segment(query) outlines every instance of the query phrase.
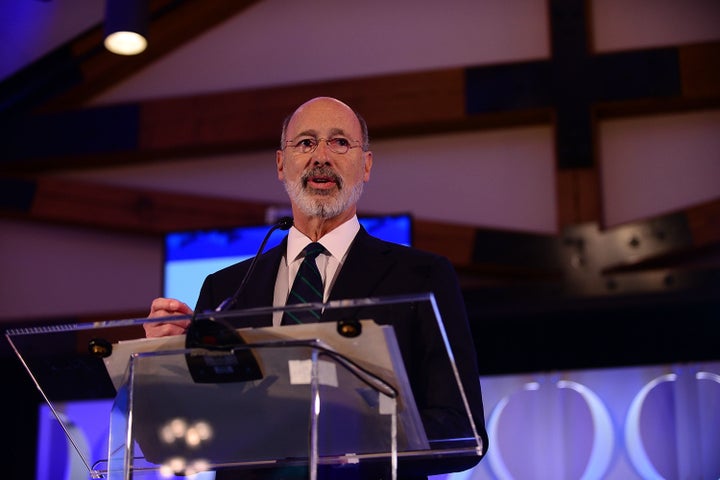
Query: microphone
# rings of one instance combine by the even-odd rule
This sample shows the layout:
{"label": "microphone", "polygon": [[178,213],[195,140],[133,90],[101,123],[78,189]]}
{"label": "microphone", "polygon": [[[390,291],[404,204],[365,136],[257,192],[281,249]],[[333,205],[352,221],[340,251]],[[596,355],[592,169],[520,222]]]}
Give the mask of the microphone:
{"label": "microphone", "polygon": [[289,230],[293,225],[293,217],[286,216],[279,219],[270,229],[267,233],[260,246],[256,255],[253,259],[240,285],[233,295],[222,302],[215,308],[214,312],[222,312],[231,308],[237,301],[240,295],[243,291],[256,265],[258,258],[262,253],[268,240],[273,232],[278,229],[283,230]]}
{"label": "microphone", "polygon": [[[263,375],[259,365],[251,350],[243,347],[246,342],[229,323],[213,318],[197,318],[193,317],[186,333],[185,348],[201,348],[219,351],[235,352],[224,355],[212,355],[189,353],[185,355],[189,371],[195,383],[222,383],[247,381],[261,379]],[[242,293],[271,234],[278,229],[287,230],[293,226],[293,217],[283,217],[274,224],[267,233],[240,284],[234,294],[223,301],[215,308],[214,312],[222,312],[231,308]]]}

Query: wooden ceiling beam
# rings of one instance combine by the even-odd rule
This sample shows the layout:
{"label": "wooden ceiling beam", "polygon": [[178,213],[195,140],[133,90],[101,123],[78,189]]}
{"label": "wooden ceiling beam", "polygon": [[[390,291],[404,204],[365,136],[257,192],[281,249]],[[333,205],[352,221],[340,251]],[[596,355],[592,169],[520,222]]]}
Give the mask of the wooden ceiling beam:
{"label": "wooden ceiling beam", "polygon": [[210,94],[188,97],[149,100],[137,103],[75,110],[31,117],[8,125],[12,132],[11,140],[0,147],[6,151],[2,168],[9,173],[40,173],[52,170],[140,163],[165,159],[240,152],[261,148],[275,148],[279,141],[279,127],[284,117],[303,101],[318,95],[329,95],[343,99],[359,110],[372,128],[372,138],[425,134],[552,122],[551,109],[529,109],[471,114],[466,111],[465,71],[461,68],[330,82]]}
{"label": "wooden ceiling beam", "polygon": [[285,116],[301,103],[312,97],[325,95],[341,98],[362,113],[371,128],[373,137],[395,134],[400,130],[415,131],[445,124],[458,125],[467,120],[465,111],[463,72],[460,68],[409,74],[392,75],[362,79],[224,93],[191,98],[178,98],[145,102],[141,106],[141,121],[139,149],[149,151],[182,151],[187,149],[228,148],[252,148],[258,146],[276,146],[279,142],[280,126]]}
{"label": "wooden ceiling beam", "polygon": [[13,179],[12,188],[8,188],[10,180],[0,180],[4,190],[11,190],[14,198],[25,198],[23,202],[0,206],[0,218],[2,217],[140,233],[157,234],[173,231],[264,224],[267,210],[272,204],[266,203],[160,191],[49,177],[41,177],[37,179]]}

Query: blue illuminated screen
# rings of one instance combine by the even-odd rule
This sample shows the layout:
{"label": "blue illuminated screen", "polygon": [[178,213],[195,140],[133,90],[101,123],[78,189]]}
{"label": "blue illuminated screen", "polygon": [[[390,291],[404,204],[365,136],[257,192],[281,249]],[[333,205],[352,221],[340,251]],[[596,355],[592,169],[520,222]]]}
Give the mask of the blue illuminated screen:
{"label": "blue illuminated screen", "polygon": [[[196,301],[203,281],[207,275],[232,264],[242,261],[255,255],[270,227],[266,225],[260,226],[245,226],[226,229],[185,231],[168,233],[165,237],[165,252],[163,278],[163,296],[178,299],[193,307]],[[387,241],[409,246],[412,240],[412,217],[408,214],[397,214],[393,215],[365,216],[359,218],[361,225],[372,235]],[[287,231],[277,230],[269,237],[265,250],[269,249],[279,244],[286,235]]]}

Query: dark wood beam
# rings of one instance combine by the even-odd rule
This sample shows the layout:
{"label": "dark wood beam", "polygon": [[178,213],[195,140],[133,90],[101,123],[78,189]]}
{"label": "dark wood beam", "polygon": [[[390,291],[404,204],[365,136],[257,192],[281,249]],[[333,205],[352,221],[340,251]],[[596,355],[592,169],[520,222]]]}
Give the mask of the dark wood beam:
{"label": "dark wood beam", "polygon": [[360,79],[155,100],[130,104],[74,110],[25,118],[7,123],[10,141],[1,145],[0,168],[9,173],[40,173],[48,169],[108,166],[115,164],[129,164],[174,158],[246,151],[261,148],[273,148],[279,143],[279,127],[284,117],[303,101],[318,95],[329,95],[344,99],[360,111],[372,127],[372,138],[382,138],[551,122],[550,110],[527,109],[517,112],[489,112],[482,114],[467,114],[466,109],[466,74],[462,68],[407,74],[390,75]]}
{"label": "dark wood beam", "polygon": [[373,137],[394,136],[404,132],[428,131],[435,127],[446,130],[461,127],[466,118],[464,103],[464,77],[461,68],[408,74],[390,75],[361,79],[223,93],[192,98],[179,98],[144,102],[141,107],[139,150],[150,152],[177,152],[217,150],[242,150],[279,145],[279,128],[285,116],[301,103],[315,96],[324,95],[340,97],[361,112],[371,127]]}
{"label": "dark wood beam", "polygon": [[570,168],[566,169],[557,169],[556,174],[556,181],[558,225],[562,227],[574,224],[597,221],[601,218],[601,204],[600,185],[596,168]]}
{"label": "dark wood beam", "polygon": [[3,190],[0,217],[11,218],[122,231],[155,234],[181,230],[230,227],[240,225],[257,225],[265,223],[265,215],[270,204],[264,203],[158,191],[47,177],[40,177],[36,179],[0,179]]}

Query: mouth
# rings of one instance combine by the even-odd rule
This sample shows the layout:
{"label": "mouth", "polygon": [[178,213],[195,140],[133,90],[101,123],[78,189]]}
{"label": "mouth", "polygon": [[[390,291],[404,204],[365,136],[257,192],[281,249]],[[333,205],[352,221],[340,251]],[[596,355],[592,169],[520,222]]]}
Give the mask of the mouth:
{"label": "mouth", "polygon": [[303,178],[303,186],[319,190],[325,190],[335,188],[341,188],[341,181],[339,177],[333,173],[312,171],[306,174]]}

